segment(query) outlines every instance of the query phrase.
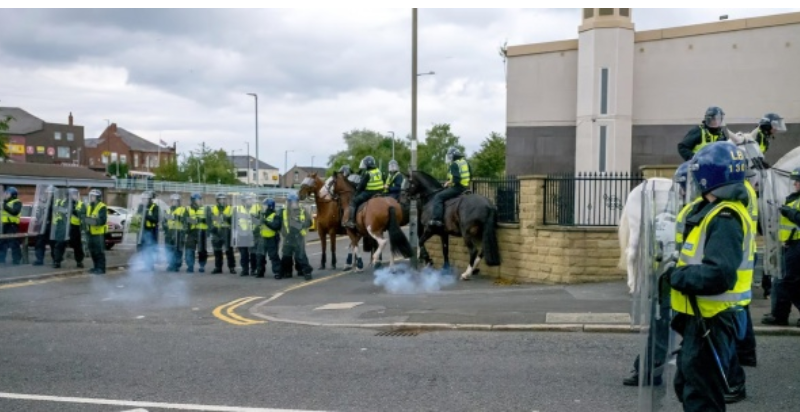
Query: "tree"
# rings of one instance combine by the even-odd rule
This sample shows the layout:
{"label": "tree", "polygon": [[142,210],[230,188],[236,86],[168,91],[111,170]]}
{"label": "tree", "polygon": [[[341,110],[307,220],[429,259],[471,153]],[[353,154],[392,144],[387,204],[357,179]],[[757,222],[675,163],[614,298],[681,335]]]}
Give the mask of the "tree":
{"label": "tree", "polygon": [[418,153],[418,169],[426,172],[439,179],[444,180],[447,174],[449,165],[445,162],[447,150],[451,147],[457,147],[466,157],[465,148],[460,143],[460,138],[452,133],[449,124],[436,124],[430,129],[426,131],[426,139],[424,143],[419,144]]}
{"label": "tree", "polygon": [[505,172],[506,141],[503,135],[493,131],[481,144],[481,149],[474,153],[470,160],[470,163],[474,177],[498,178],[503,176]]}
{"label": "tree", "polygon": [[165,181],[192,182],[208,184],[218,184],[237,185],[241,184],[236,175],[234,164],[223,149],[212,150],[202,144],[199,150],[190,152],[189,156],[184,158],[183,162],[179,163],[174,159],[164,163],[153,170],[156,179]]}
{"label": "tree", "polygon": [[[355,130],[342,134],[347,148],[330,156],[328,163],[329,169],[327,173],[328,176],[345,164],[350,166],[353,171],[357,170],[362,159],[369,155],[374,157],[377,165],[385,172],[388,167],[388,163],[392,157],[392,138],[374,131],[365,129]],[[410,149],[408,141],[396,138],[395,143],[395,158],[398,162],[402,170],[407,170],[410,160]]]}
{"label": "tree", "polygon": [[205,178],[206,182],[213,184],[216,183],[232,185],[241,184],[235,174],[235,168],[232,162],[229,158],[225,150],[220,149],[208,152],[202,160]]}
{"label": "tree", "polygon": [[188,178],[185,173],[182,173],[177,160],[173,159],[172,160],[161,164],[153,170],[156,179],[166,181],[174,181],[179,182],[188,181]]}
{"label": "tree", "polygon": [[7,132],[5,131],[9,130],[9,125],[10,121],[14,119],[13,116],[7,115],[4,119],[0,119],[0,159],[7,160],[9,156],[8,149],[8,145],[9,141]]}
{"label": "tree", "polygon": [[107,169],[107,173],[111,176],[118,176],[122,178],[127,176],[129,169],[128,164],[124,163],[113,162],[108,165]]}

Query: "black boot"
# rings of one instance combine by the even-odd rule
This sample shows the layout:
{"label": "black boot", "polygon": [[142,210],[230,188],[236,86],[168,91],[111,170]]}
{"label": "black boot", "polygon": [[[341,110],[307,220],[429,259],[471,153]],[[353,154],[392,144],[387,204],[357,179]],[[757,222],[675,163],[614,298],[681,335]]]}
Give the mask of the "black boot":
{"label": "black boot", "polygon": [[[250,275],[248,269],[243,269],[241,273],[240,272],[240,277],[245,277]],[[231,269],[233,274],[235,274],[235,270],[233,269]]]}
{"label": "black boot", "polygon": [[211,274],[218,274],[222,273],[223,254],[222,251],[214,251],[215,263],[215,267],[212,271]]}

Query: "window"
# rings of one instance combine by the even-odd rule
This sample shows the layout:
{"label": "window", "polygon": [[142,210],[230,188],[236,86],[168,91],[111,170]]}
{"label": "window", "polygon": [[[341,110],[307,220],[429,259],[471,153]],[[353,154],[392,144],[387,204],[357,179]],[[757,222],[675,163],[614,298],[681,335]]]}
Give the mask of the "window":
{"label": "window", "polygon": [[594,9],[592,8],[584,8],[583,11],[583,15],[584,19],[588,19],[593,17],[594,13]]}
{"label": "window", "polygon": [[609,16],[614,14],[614,8],[600,8],[599,11],[598,15],[601,16]]}
{"label": "window", "polygon": [[118,158],[118,154],[116,152],[112,152],[114,153],[111,153],[111,162],[117,162]]}
{"label": "window", "polygon": [[120,158],[120,163],[125,164],[127,164],[127,155],[123,154],[121,154],[119,158]]}
{"label": "window", "polygon": [[607,126],[600,126],[600,134],[599,138],[600,142],[599,155],[599,172],[606,172],[606,150],[607,130]]}
{"label": "window", "polygon": [[89,160],[90,166],[94,166],[94,158],[90,158]]}
{"label": "window", "polygon": [[54,132],[54,139],[57,140],[61,140],[62,136],[61,137],[61,132]]}
{"label": "window", "polygon": [[241,178],[244,177],[248,177],[248,171],[246,170],[238,170],[237,173],[237,177]]}
{"label": "window", "polygon": [[138,168],[140,163],[139,154],[137,153],[135,154],[134,155],[134,168]]}
{"label": "window", "polygon": [[630,9],[628,8],[620,8],[619,11],[619,15],[625,17],[629,17],[630,13]]}
{"label": "window", "polygon": [[67,134],[66,132],[66,137],[67,141],[74,141],[74,134],[70,132],[68,132]]}
{"label": "window", "polygon": [[600,114],[604,115],[608,114],[608,68],[601,68],[601,101]]}
{"label": "window", "polygon": [[108,164],[108,156],[104,154],[102,155],[101,156],[101,160],[102,164]]}
{"label": "window", "polygon": [[69,159],[70,157],[70,148],[65,146],[60,146],[58,147],[57,148],[57,154],[58,158],[64,158]]}

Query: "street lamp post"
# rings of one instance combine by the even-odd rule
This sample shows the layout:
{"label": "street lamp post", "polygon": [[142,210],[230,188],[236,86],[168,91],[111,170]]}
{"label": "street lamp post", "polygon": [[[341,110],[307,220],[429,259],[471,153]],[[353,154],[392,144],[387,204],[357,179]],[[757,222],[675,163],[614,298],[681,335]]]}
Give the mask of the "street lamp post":
{"label": "street lamp post", "polygon": [[311,166],[313,169],[314,165],[314,161],[315,157],[313,154],[311,158],[312,159],[311,162]]}
{"label": "street lamp post", "polygon": [[[412,99],[411,152],[411,162],[409,175],[412,176],[417,167],[417,77],[417,8],[412,8],[412,66],[411,70],[412,78]],[[418,218],[418,212],[416,200],[412,198],[410,204],[409,236],[412,249],[410,260],[412,268],[418,269],[418,236],[417,232]]]}
{"label": "street lamp post", "polygon": [[249,142],[245,142],[247,147],[247,183],[248,187],[250,185],[251,165],[252,165],[250,157],[249,146]]}
{"label": "street lamp post", "polygon": [[[256,133],[255,137],[256,137],[255,147],[256,169],[256,183],[260,188],[259,155],[259,136],[258,131],[259,133],[258,126],[258,97],[256,93],[247,93],[255,98],[255,125]],[[249,168],[248,173],[249,175]]]}
{"label": "street lamp post", "polygon": [[284,185],[286,185],[286,176],[288,173],[288,152],[294,152],[294,150],[285,150],[285,154],[284,173]]}
{"label": "street lamp post", "polygon": [[393,131],[389,131],[386,133],[390,133],[392,137],[392,160],[395,160],[395,134]]}

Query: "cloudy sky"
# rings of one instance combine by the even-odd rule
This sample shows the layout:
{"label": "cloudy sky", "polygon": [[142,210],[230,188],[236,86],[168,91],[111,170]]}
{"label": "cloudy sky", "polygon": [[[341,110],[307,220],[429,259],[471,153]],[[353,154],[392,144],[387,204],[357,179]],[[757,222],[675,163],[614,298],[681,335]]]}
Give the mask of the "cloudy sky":
{"label": "cloudy sky", "polygon": [[[5,9],[0,30],[0,106],[18,106],[50,122],[65,122],[70,111],[89,137],[98,137],[108,120],[156,143],[160,136],[169,143],[177,141],[180,152],[196,149],[201,142],[243,155],[249,141],[251,154],[255,154],[254,101],[246,92],[259,93],[260,158],[283,170],[285,150],[289,150],[288,165],[325,165],[330,154],[343,148],[342,132],[363,128],[404,136],[410,133],[411,9],[306,10],[274,9],[179,10]],[[505,71],[497,50],[506,40],[512,45],[577,38],[580,9],[419,9],[419,72],[436,72],[419,78],[418,111],[420,136],[434,123],[449,122],[471,154],[491,131],[505,132]],[[796,11],[800,9],[632,9],[637,31],[715,21],[725,13],[732,19]]]}

